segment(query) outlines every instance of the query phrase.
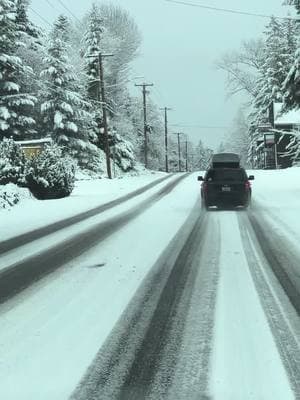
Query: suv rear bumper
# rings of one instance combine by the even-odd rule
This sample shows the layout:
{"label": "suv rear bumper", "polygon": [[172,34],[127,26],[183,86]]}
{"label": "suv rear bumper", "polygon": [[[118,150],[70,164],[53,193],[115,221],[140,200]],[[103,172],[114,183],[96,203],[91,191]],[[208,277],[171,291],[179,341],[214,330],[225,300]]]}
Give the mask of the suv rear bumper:
{"label": "suv rear bumper", "polygon": [[204,196],[204,199],[207,206],[244,206],[248,205],[249,202],[251,197],[251,193],[243,193],[245,194],[237,193],[238,194],[232,193],[223,193],[216,196],[214,196],[209,194]]}

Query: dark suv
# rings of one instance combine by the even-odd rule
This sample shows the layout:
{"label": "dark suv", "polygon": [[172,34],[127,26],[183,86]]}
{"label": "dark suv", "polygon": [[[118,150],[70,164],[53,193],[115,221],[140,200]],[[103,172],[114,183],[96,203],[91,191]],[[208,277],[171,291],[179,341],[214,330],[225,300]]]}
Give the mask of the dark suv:
{"label": "dark suv", "polygon": [[251,185],[249,181],[255,178],[251,175],[248,177],[245,169],[236,164],[237,165],[222,163],[221,167],[218,163],[212,163],[212,166],[206,172],[204,178],[202,176],[198,176],[198,180],[203,182],[201,186],[201,195],[203,207],[207,208],[211,206],[224,207],[232,207],[243,206],[244,208],[248,207],[251,200]]}

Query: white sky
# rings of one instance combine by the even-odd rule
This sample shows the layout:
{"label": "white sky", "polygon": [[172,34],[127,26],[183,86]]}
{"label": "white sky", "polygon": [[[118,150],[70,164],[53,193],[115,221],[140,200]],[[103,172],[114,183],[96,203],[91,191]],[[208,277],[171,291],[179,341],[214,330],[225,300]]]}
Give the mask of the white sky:
{"label": "white sky", "polygon": [[[185,128],[169,127],[176,131],[180,130],[188,134],[192,140],[196,141],[201,138],[208,146],[217,146],[227,129],[201,129],[195,125],[225,127],[230,125],[241,102],[240,98],[228,100],[226,96],[226,75],[214,67],[214,63],[224,52],[234,49],[238,49],[242,40],[259,37],[268,21],[267,19],[224,13],[170,3],[164,0],[110,0],[114,4],[119,5],[127,9],[135,19],[143,35],[143,42],[140,52],[140,56],[133,66],[137,76],[144,76],[146,80],[156,84],[151,91],[154,101],[161,107],[168,106],[174,109],[169,115],[170,124],[193,125]],[[287,8],[281,5],[284,0],[254,0],[247,2],[240,0],[193,0],[194,3],[266,14],[283,15],[287,14]],[[50,22],[60,13],[69,14],[59,0],[32,0],[31,7],[42,16]],[[62,1],[79,19],[88,9],[94,0],[64,0]],[[41,25],[46,26],[37,16],[33,15],[35,22]]]}

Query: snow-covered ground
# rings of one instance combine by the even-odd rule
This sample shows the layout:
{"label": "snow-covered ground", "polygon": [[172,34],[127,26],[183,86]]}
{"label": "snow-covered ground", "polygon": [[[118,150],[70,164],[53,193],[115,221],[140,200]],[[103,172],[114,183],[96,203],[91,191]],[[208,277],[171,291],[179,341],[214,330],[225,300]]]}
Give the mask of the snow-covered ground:
{"label": "snow-covered ground", "polygon": [[[113,180],[109,180],[105,178],[93,180],[77,180],[75,184],[75,188],[70,197],[60,199],[39,201],[29,194],[27,189],[18,189],[21,198],[19,203],[13,207],[4,208],[0,208],[1,227],[0,234],[0,241],[40,227],[66,218],[113,200],[163,177],[167,174],[156,172],[154,173],[146,173],[141,175],[118,178]],[[14,185],[6,185],[3,189],[7,188],[12,197],[15,190]]]}
{"label": "snow-covered ground", "polygon": [[239,231],[237,215],[226,213],[218,213],[212,217],[218,220],[221,232],[220,276],[215,323],[215,335],[213,345],[213,352],[211,386],[212,398],[216,400],[254,400],[258,399],[267,400],[290,400],[294,399],[289,382],[276,347],[271,331],[266,322],[266,316],[263,309],[249,270],[250,265]]}
{"label": "snow-covered ground", "polygon": [[[195,176],[193,175],[181,183],[170,196],[166,197],[127,226],[85,255],[66,266],[63,272],[53,278],[49,277],[46,284],[41,282],[27,292],[0,308],[0,346],[1,350],[0,371],[0,398],[9,400],[56,399],[67,399],[72,392],[139,285],[158,257],[188,216],[198,197],[198,190],[190,191],[191,187],[195,186]],[[127,189],[132,188],[129,184]]]}
{"label": "snow-covered ground", "polygon": [[[64,400],[68,399],[144,278],[189,215],[195,203],[199,201],[199,186],[195,173],[181,182],[174,190],[132,221],[80,257],[69,263],[66,267],[35,284],[21,294],[0,306],[0,398],[7,400],[51,399]],[[241,238],[239,213],[229,211],[208,213],[209,222],[220,231],[219,278],[214,333],[212,340],[213,346],[209,388],[212,399],[221,400],[259,399],[266,400],[289,400],[295,398],[285,367],[278,350],[276,341],[251,272],[248,256]],[[122,179],[109,182],[104,180],[80,182],[70,198],[54,201],[39,202],[35,200],[26,200],[9,211],[1,211],[1,239],[6,238],[90,208],[125,194],[162,176],[158,175]],[[300,167],[287,170],[271,171],[253,171],[255,178],[253,185],[253,212],[259,213],[277,233],[295,245],[300,237]],[[103,221],[124,212],[155,192],[169,181],[141,196],[100,216]],[[72,227],[52,236],[52,242],[64,240],[76,227]],[[76,229],[84,231],[97,220],[79,223]],[[40,241],[27,245],[27,251],[39,244],[39,249],[47,245]],[[7,262],[20,255],[11,253]],[[257,268],[263,267],[257,254]],[[201,324],[201,319],[194,322]]]}
{"label": "snow-covered ground", "polygon": [[290,168],[290,169],[270,171],[254,171],[256,179],[253,184],[254,190],[254,194],[253,198],[254,202],[254,210],[256,206],[263,216],[273,227],[277,231],[286,236],[298,246],[300,239],[300,167]]}

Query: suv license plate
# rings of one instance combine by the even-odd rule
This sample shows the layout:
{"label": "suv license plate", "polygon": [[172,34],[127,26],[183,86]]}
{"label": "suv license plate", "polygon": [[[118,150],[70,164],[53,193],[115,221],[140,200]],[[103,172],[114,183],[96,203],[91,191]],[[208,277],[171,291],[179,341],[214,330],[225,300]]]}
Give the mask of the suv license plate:
{"label": "suv license plate", "polygon": [[223,192],[230,192],[231,191],[231,187],[225,186],[223,186],[222,189]]}

